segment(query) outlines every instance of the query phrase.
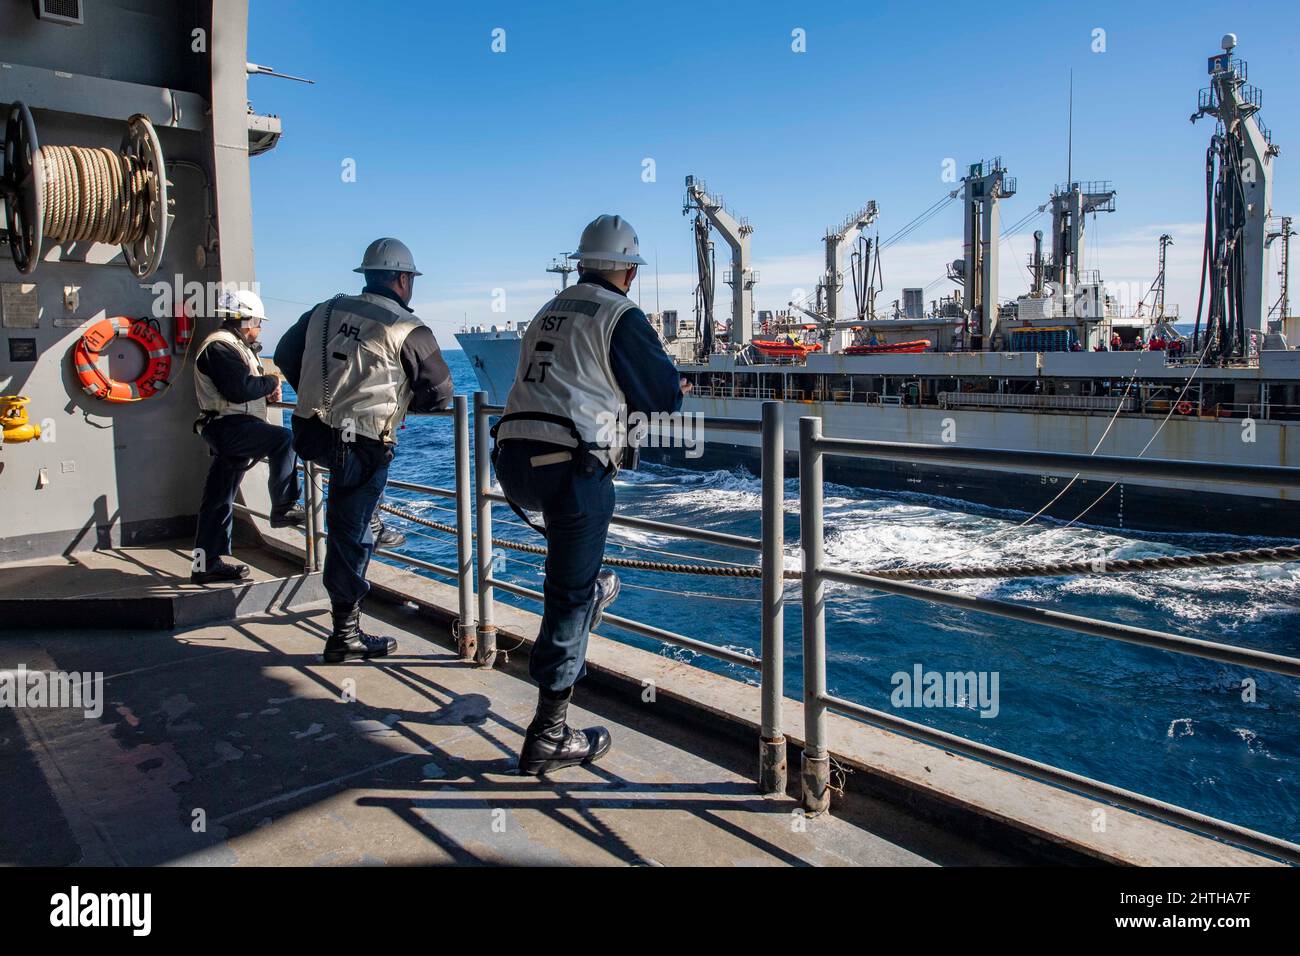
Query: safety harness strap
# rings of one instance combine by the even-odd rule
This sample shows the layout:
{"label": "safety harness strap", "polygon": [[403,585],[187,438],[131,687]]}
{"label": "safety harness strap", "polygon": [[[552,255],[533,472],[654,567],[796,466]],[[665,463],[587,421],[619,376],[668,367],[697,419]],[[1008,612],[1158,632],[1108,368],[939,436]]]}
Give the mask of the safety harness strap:
{"label": "safety harness strap", "polygon": [[[491,453],[492,465],[496,468],[499,449],[497,434],[501,425],[510,421],[529,420],[548,422],[567,429],[577,443],[577,447],[571,452],[575,467],[586,459],[593,447],[599,447],[583,439],[573,420],[567,417],[545,412],[536,412],[522,411],[504,414],[492,426],[489,433],[494,442]],[[531,528],[546,538],[546,528],[532,521],[520,507],[506,495],[507,503],[515,514]]]}

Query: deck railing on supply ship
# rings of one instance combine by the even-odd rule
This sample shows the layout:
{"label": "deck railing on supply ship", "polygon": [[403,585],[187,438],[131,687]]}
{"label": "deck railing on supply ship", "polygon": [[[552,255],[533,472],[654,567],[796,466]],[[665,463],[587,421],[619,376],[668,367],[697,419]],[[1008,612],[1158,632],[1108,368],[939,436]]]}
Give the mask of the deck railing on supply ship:
{"label": "deck railing on supply ship", "polygon": [[[759,553],[761,562],[739,575],[761,580],[760,655],[755,657],[625,617],[606,613],[603,621],[631,632],[759,671],[761,716],[757,782],[761,793],[782,793],[786,787],[786,743],[780,717],[784,675],[783,594],[786,577],[801,577],[804,738],[800,772],[802,805],[813,814],[829,809],[831,756],[825,716],[832,711],[1035,779],[1294,863],[1300,863],[1300,845],[921,724],[827,693],[824,583],[830,581],[946,606],[1300,678],[1300,659],[1012,602],[974,596],[824,564],[823,465],[826,455],[959,466],[996,467],[1106,479],[1152,478],[1300,489],[1300,468],[1245,465],[856,440],[822,436],[820,417],[801,417],[798,447],[802,572],[784,570],[784,403],[764,401],[761,419],[704,418],[705,430],[760,434],[762,505],[757,539],[616,513],[613,524]],[[455,489],[389,479],[391,486],[456,501],[456,526],[444,528],[456,537],[458,568],[449,568],[386,549],[376,554],[454,581],[458,589],[458,648],[463,657],[489,667],[496,661],[495,588],[532,601],[543,601],[543,593],[498,578],[493,571],[494,546],[519,546],[492,537],[492,507],[506,499],[492,490],[489,421],[504,410],[475,392],[472,458],[467,397],[455,395],[452,409],[432,414],[452,417],[455,436]],[[320,469],[307,465],[307,570],[319,570],[324,531]],[[692,574],[690,565],[662,569]]]}

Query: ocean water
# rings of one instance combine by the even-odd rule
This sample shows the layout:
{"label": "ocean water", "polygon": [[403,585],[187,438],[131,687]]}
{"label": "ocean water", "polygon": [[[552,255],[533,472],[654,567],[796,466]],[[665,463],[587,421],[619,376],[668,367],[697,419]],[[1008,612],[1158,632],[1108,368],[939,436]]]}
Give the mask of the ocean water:
{"label": "ocean water", "polygon": [[[1300,680],[828,583],[826,617],[829,690],[845,698],[1291,840],[1300,839]],[[862,571],[925,560],[958,565],[1095,556],[1130,557],[1250,547],[1253,540],[1219,535],[1150,535],[1040,522],[1018,529],[1025,516],[909,493],[885,493],[828,484],[825,491],[826,560],[831,565]],[[1294,564],[1071,578],[949,582],[939,587],[1300,656],[1300,568]],[[618,570],[624,586],[613,610],[705,641],[757,653],[759,636],[758,581]],[[759,530],[760,482],[746,471],[700,471],[649,465],[621,475],[617,487],[619,512],[754,536]],[[453,486],[451,423],[447,418],[411,418],[402,432],[392,477],[443,487]],[[997,681],[996,716],[978,700],[956,700],[954,706],[895,708],[891,699],[900,673],[911,675],[918,666],[924,671],[981,673]],[[678,561],[698,557],[753,564],[757,555],[615,526],[606,552],[612,555]],[[756,684],[756,672],[605,626],[602,635]],[[799,584],[787,583],[785,613],[786,695],[801,696]],[[454,540],[388,516],[409,535],[406,554],[454,565]],[[539,590],[542,582],[541,557],[504,550],[502,577]],[[451,501],[395,490],[390,500],[434,520],[452,523]],[[798,481],[786,482],[787,567],[798,567]],[[494,536],[536,543],[542,540],[503,507],[494,510]],[[446,353],[459,392],[472,393],[477,384],[463,352]],[[497,591],[499,600],[536,610],[538,605]]]}

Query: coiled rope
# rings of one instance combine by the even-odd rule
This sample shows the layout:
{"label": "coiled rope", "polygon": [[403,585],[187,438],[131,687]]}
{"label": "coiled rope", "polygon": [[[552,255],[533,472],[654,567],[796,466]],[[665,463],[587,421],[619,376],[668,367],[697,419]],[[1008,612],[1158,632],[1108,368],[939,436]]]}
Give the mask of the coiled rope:
{"label": "coiled rope", "polygon": [[[967,568],[931,568],[915,566],[867,570],[864,574],[887,580],[955,580],[1046,577],[1091,574],[1139,573],[1167,570],[1237,566],[1300,561],[1300,546],[1258,548],[1238,551],[1123,559],[1095,558],[1072,561],[992,565]],[[762,568],[751,566],[724,566],[671,563],[637,559],[606,557],[603,563],[609,566],[652,571],[721,577],[761,579]],[[393,506],[380,504],[381,510],[419,525],[453,535],[458,532],[454,526],[432,521]],[[546,555],[546,547],[496,538],[492,538],[492,545],[533,554]],[[802,579],[802,572],[797,569],[783,569],[783,578],[790,580]]]}
{"label": "coiled rope", "polygon": [[143,238],[148,226],[154,174],[135,156],[100,147],[45,145],[38,150],[43,173],[43,229],[46,237],[63,242],[86,241],[118,245],[135,243]]}

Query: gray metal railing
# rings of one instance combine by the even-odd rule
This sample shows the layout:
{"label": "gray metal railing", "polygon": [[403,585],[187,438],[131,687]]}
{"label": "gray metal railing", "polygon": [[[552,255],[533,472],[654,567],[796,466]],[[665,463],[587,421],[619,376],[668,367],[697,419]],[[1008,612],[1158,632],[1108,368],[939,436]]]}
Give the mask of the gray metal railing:
{"label": "gray metal railing", "polygon": [[[782,600],[784,536],[783,517],[784,445],[780,402],[765,403],[762,420],[709,418],[705,424],[716,429],[763,434],[763,502],[760,537],[750,537],[625,515],[614,515],[613,524],[762,554],[761,583],[763,611],[760,627],[760,657],[756,657],[615,614],[605,613],[602,620],[622,629],[730,663],[760,671],[761,701],[758,781],[763,793],[783,793],[786,788],[786,741],[781,728],[781,701],[783,694],[784,625]],[[386,485],[455,501],[457,567],[453,569],[384,548],[374,553],[456,582],[458,593],[457,647],[461,657],[491,667],[497,654],[493,605],[495,588],[539,603],[545,600],[541,592],[499,579],[492,572],[494,556],[492,506],[506,503],[505,496],[492,491],[490,420],[505,410],[487,403],[484,392],[474,392],[474,434],[472,459],[466,396],[454,396],[452,409],[427,414],[452,417],[454,433],[455,490],[390,478]],[[308,462],[303,473],[316,478],[305,482],[307,521],[306,571],[321,570],[321,541],[325,541],[321,470]],[[294,403],[277,403],[275,407],[294,408]]]}
{"label": "gray metal railing", "polygon": [[[761,557],[761,588],[760,652],[757,658],[665,629],[606,612],[603,620],[620,628],[720,660],[760,670],[760,728],[758,785],[763,794],[785,793],[787,783],[787,747],[781,724],[781,701],[784,695],[784,640],[783,591],[784,515],[783,506],[784,454],[783,407],[780,402],[766,402],[760,419],[705,418],[706,429],[758,433],[762,435],[760,536],[756,538],[615,513],[611,524],[759,553]],[[475,410],[482,467],[478,480],[481,514],[487,514],[478,527],[489,531],[479,538],[480,555],[488,551],[487,565],[480,556],[480,589],[496,587],[513,594],[538,601],[544,600],[543,593],[497,579],[490,572],[491,563],[490,528],[490,504],[507,502],[503,495],[491,492],[487,442],[489,417],[501,414],[505,408],[486,404],[477,392]]]}
{"label": "gray metal railing", "polygon": [[1133,411],[1136,407],[1136,401],[1133,397],[1032,394],[1015,394],[942,391],[937,394],[938,405],[942,408],[961,406],[1026,409],[1114,411],[1118,408],[1123,411]]}
{"label": "gray metal railing", "polygon": [[826,566],[824,561],[823,464],[826,455],[986,466],[1020,465],[1024,470],[1075,473],[1088,477],[1121,478],[1127,475],[1222,482],[1232,484],[1300,488],[1300,469],[1043,453],[1012,453],[998,450],[876,442],[823,437],[820,417],[801,417],[799,450],[804,682],[805,745],[801,761],[801,793],[804,809],[815,814],[829,808],[831,794],[827,715],[832,710],[994,765],[1293,862],[1300,862],[1300,845],[933,728],[829,694],[826,673],[825,581],[860,586],[921,600],[1196,656],[1300,676],[1300,660],[1018,604],[959,594]]}
{"label": "gray metal railing", "polygon": [[[831,760],[826,717],[832,711],[1040,780],[1293,862],[1300,862],[1300,845],[942,731],[829,694],[826,675],[825,582],[832,581],[956,608],[1298,677],[1300,659],[1021,604],[963,594],[829,566],[824,562],[823,463],[827,455],[980,467],[1114,479],[1137,477],[1300,489],[1300,468],[1178,461],[855,440],[822,436],[820,417],[801,418],[798,449],[802,567],[804,745],[800,771],[802,804],[813,814],[829,809]],[[786,743],[780,718],[784,689],[784,549],[783,510],[785,457],[782,402],[764,401],[761,420],[705,418],[707,430],[761,434],[762,505],[758,538],[620,514],[613,516],[613,524],[760,554],[761,582],[760,655],[755,657],[636,620],[606,613],[603,620],[630,632],[759,671],[761,700],[758,784],[763,793],[783,793],[786,788]],[[462,657],[490,667],[496,658],[495,589],[540,603],[543,593],[497,577],[493,572],[492,507],[506,499],[492,490],[489,422],[504,410],[475,394],[472,453],[466,397],[458,394],[451,409],[438,413],[453,418],[456,488],[450,489],[392,479],[388,485],[456,501],[456,569],[384,549],[375,553],[457,582],[458,591],[457,645]],[[308,466],[308,568],[319,567],[319,542],[326,539],[320,505],[320,470]]]}

